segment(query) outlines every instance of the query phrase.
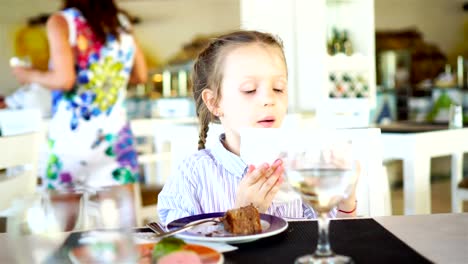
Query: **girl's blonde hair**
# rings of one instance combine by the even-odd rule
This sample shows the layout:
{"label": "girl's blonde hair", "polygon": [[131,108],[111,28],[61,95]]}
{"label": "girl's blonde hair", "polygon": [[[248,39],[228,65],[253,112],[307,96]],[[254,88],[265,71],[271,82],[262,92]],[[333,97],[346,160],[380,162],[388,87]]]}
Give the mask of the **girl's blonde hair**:
{"label": "girl's blonde hair", "polygon": [[257,43],[278,47],[281,51],[283,58],[284,58],[283,46],[281,40],[271,34],[255,31],[237,31],[220,36],[212,40],[202,52],[198,56],[195,61],[192,73],[192,87],[196,106],[196,110],[200,125],[200,129],[198,147],[199,150],[205,148],[206,139],[210,122],[215,122],[219,123],[219,118],[211,113],[203,101],[202,96],[202,90],[209,89],[213,90],[216,106],[221,98],[221,85],[223,74],[224,59],[229,51],[233,48],[243,45]]}

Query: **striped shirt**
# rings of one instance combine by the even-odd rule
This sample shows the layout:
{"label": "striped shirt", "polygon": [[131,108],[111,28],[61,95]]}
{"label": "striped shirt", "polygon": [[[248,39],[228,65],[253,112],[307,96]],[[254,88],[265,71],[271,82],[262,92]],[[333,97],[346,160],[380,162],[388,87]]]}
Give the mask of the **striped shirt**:
{"label": "striped shirt", "polygon": [[[166,225],[172,221],[184,217],[199,214],[218,212],[224,212],[233,208],[235,201],[237,188],[243,176],[246,174],[248,166],[240,157],[227,150],[222,143],[224,139],[224,134],[222,134],[219,141],[214,144],[211,149],[203,149],[192,155],[187,157],[179,166],[176,173],[171,177],[167,181],[158,197],[158,211],[161,222]],[[316,214],[312,208],[302,203],[300,196],[296,194],[288,194],[290,197],[281,201],[275,198],[266,213],[286,218],[316,218]],[[335,210],[329,215],[333,218],[336,214]]]}

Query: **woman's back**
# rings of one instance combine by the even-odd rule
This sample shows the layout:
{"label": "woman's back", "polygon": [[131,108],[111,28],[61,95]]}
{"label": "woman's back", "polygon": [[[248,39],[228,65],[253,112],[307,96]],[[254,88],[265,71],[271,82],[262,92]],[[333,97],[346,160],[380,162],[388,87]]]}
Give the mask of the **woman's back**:
{"label": "woman's back", "polygon": [[137,168],[136,153],[133,147],[133,137],[127,122],[124,102],[127,86],[133,66],[136,47],[133,37],[122,29],[117,36],[107,34],[105,42],[101,41],[96,33],[80,11],[75,8],[67,8],[59,13],[66,19],[68,27],[68,40],[73,52],[76,75],[76,80],[71,91],[59,90],[53,92],[52,118],[50,123],[49,136],[52,155],[49,159],[47,178],[53,181],[58,180],[62,183],[73,182],[77,179],[91,185],[98,186],[132,182],[137,178]]}
{"label": "woman's back", "polygon": [[87,121],[95,117],[110,111],[115,107],[119,107],[125,96],[125,90],[133,64],[133,58],[135,50],[135,45],[132,36],[122,31],[118,40],[116,36],[108,35],[105,43],[99,41],[80,11],[74,8],[70,8],[61,12],[67,21],[69,29],[69,40],[75,56],[76,81],[72,91],[58,91],[54,92],[53,103],[53,112],[55,113],[61,101],[66,101],[72,103],[71,107],[77,107],[81,109],[72,119],[71,128],[74,129],[78,126],[81,118]]}

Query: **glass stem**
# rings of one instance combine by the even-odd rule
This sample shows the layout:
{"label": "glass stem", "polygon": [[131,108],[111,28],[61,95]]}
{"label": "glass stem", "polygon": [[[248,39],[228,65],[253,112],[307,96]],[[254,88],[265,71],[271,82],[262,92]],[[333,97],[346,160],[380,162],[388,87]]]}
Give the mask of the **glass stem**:
{"label": "glass stem", "polygon": [[322,213],[319,215],[318,222],[318,233],[319,233],[316,251],[315,250],[315,255],[323,257],[331,256],[334,254],[333,253],[330,246],[329,239],[329,221],[330,221],[326,213]]}

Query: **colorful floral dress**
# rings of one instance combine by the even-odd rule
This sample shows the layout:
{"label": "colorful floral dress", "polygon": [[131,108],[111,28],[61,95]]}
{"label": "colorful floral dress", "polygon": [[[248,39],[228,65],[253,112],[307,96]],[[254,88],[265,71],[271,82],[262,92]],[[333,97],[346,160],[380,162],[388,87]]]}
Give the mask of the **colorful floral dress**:
{"label": "colorful floral dress", "polygon": [[52,189],[62,186],[81,184],[96,187],[130,183],[138,180],[138,171],[137,156],[134,146],[134,139],[127,120],[124,105],[126,88],[133,64],[135,45],[132,36],[122,31],[119,38],[109,35],[105,43],[98,41],[85,19],[77,9],[72,8],[61,11],[68,24],[69,30],[69,41],[74,50],[77,79],[73,88],[69,91],[54,91],[52,97],[52,116],[49,126],[49,143],[50,151],[45,176],[46,187]]}

